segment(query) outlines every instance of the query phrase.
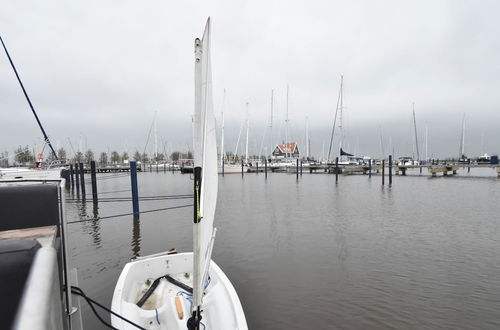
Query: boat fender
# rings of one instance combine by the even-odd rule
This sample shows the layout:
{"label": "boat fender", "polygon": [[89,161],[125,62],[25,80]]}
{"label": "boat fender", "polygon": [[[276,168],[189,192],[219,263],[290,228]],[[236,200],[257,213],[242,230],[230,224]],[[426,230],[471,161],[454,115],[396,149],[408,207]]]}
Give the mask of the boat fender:
{"label": "boat fender", "polygon": [[178,318],[180,319],[178,320],[182,320],[184,316],[184,312],[182,303],[180,297],[181,296],[176,296],[175,299],[175,304]]}

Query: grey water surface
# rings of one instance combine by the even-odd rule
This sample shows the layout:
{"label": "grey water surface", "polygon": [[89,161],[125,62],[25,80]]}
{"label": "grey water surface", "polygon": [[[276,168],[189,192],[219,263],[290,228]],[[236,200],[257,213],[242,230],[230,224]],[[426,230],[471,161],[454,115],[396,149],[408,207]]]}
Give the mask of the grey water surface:
{"label": "grey water surface", "polygon": [[[500,329],[500,180],[492,169],[473,169],[470,174],[463,170],[455,177],[431,177],[416,171],[405,177],[395,177],[391,187],[381,185],[381,176],[343,175],[335,185],[335,175],[305,174],[296,180],[295,174],[269,174],[266,181],[264,173],[220,176],[216,223],[218,229],[213,258],[231,280],[240,298],[250,329]],[[192,207],[180,208],[141,214],[138,219],[130,215],[69,224],[69,235],[71,264],[78,268],[80,286],[89,296],[110,307],[115,283],[124,265],[134,256],[156,253],[174,247],[179,251],[192,251]],[[98,188],[102,199],[97,210],[99,217],[131,213],[131,202],[103,198],[130,197],[130,179],[128,174],[107,174],[98,177]],[[158,196],[191,194],[193,184],[189,174],[159,172],[138,174],[140,196]],[[91,196],[87,196],[87,203],[67,201],[68,221],[94,217]],[[141,211],[193,204],[191,198],[140,201]],[[82,300],[85,329],[105,329]],[[67,191],[67,199],[77,198],[76,191]],[[87,184],[87,195],[92,189]]]}

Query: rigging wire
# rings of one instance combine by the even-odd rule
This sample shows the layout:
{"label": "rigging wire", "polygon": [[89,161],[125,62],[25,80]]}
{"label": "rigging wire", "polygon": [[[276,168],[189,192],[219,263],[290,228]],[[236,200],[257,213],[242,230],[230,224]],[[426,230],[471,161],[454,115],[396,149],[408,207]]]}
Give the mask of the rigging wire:
{"label": "rigging wire", "polygon": [[[125,216],[134,215],[134,213],[130,212],[132,213],[127,213],[114,215],[95,218],[93,218],[81,219],[67,222],[67,224],[81,223],[83,222],[100,220],[113,218]],[[138,213],[150,213],[168,210],[190,207],[194,206],[192,205],[194,204],[190,204],[186,205],[183,205],[171,207],[157,209],[142,211]]]}

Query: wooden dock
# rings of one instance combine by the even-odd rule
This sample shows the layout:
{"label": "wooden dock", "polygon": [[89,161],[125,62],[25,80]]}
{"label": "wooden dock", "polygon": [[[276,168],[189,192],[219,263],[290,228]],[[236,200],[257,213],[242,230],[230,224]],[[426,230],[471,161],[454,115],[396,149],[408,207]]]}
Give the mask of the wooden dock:
{"label": "wooden dock", "polygon": [[[96,168],[96,173],[113,173],[126,172],[130,172],[130,166],[118,166],[120,167],[114,166],[106,166],[104,167],[100,167]],[[84,169],[84,173],[86,174],[90,174],[92,172],[91,171],[90,167],[85,167]],[[140,172],[142,171],[141,167],[137,167],[137,171]]]}

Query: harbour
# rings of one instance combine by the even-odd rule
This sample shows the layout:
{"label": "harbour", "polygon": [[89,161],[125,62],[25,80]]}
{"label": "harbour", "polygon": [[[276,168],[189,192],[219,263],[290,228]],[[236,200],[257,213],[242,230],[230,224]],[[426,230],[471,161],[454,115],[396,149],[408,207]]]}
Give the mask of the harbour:
{"label": "harbour", "polygon": [[3,110],[0,123],[0,291],[4,293],[0,325],[11,330],[61,330],[110,329],[130,330],[367,329],[463,329],[500,329],[500,215],[499,111],[496,39],[498,5],[448,2],[393,5],[389,2],[272,4],[187,1],[181,4],[153,1],[147,7],[135,2],[87,5],[57,3],[47,8],[39,4],[6,4],[0,20],[0,106]]}
{"label": "harbour", "polygon": [[[489,169],[472,169],[469,174],[460,172],[453,178],[421,178],[418,169],[400,178],[389,188],[380,186],[380,178],[369,179],[360,175],[343,176],[337,185],[333,176],[303,175],[297,182],[294,175],[270,172],[266,181],[263,174],[219,176],[220,192],[218,213],[220,245],[214,249],[214,257],[233,280],[244,306],[250,328],[304,328],[310,326],[328,328],[332,324],[343,325],[335,328],[350,329],[366,328],[381,329],[421,328],[496,329],[500,323],[496,310],[500,304],[500,283],[495,275],[498,270],[496,252],[500,244],[495,216],[500,210],[495,202],[498,197],[496,176]],[[102,302],[110,301],[115,280],[123,264],[134,256],[145,255],[174,247],[179,251],[187,251],[191,243],[190,222],[183,220],[191,213],[189,208],[142,214],[137,220],[132,215],[114,218],[104,217],[121,213],[125,204],[131,210],[129,202],[99,203],[99,216],[106,219],[70,224],[71,259],[79,268],[81,286],[87,294]],[[153,172],[138,173],[139,194],[145,196],[187,193],[192,185],[188,174]],[[99,181],[99,191],[127,191],[103,196],[130,197],[130,178],[125,177]],[[93,218],[92,202],[70,203],[68,220]],[[184,201],[141,201],[141,210],[183,205]],[[86,324],[91,328],[102,328],[87,306],[82,305]],[[462,199],[463,192],[476,195],[474,199]],[[76,198],[76,192],[69,189],[66,197]],[[362,209],[355,206],[361,202],[365,205]],[[446,214],[440,210],[446,203]]]}

